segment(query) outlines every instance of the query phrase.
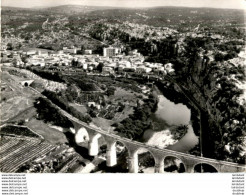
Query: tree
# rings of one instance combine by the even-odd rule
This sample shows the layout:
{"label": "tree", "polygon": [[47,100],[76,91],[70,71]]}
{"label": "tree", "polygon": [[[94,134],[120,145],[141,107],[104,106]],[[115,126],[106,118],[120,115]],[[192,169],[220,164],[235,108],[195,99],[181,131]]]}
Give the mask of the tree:
{"label": "tree", "polygon": [[97,67],[97,70],[100,72],[102,72],[104,65],[102,62],[100,62]]}
{"label": "tree", "polygon": [[107,93],[108,96],[113,95],[114,95],[114,93],[116,89],[113,87],[109,87],[106,93]]}
{"label": "tree", "polygon": [[71,66],[77,67],[78,65],[78,60],[77,62],[74,58],[71,63],[73,65]]}
{"label": "tree", "polygon": [[152,34],[152,36],[157,36],[158,35],[155,30]]}
{"label": "tree", "polygon": [[20,44],[19,42],[16,47],[16,49],[20,50],[22,46],[21,42]]}
{"label": "tree", "polygon": [[229,53],[225,55],[224,59],[227,60],[231,59],[237,56],[237,53],[234,51],[229,51]]}
{"label": "tree", "polygon": [[97,46],[97,48],[92,52],[95,54],[97,54],[102,55],[103,53],[103,47],[107,47],[108,46],[104,46],[100,45],[101,46]]}
{"label": "tree", "polygon": [[78,98],[78,91],[77,87],[73,84],[73,85],[68,86],[66,93],[66,94],[68,101],[72,102]]}
{"label": "tree", "polygon": [[8,43],[7,46],[7,50],[13,50],[13,46],[12,43]]}
{"label": "tree", "polygon": [[88,111],[88,113],[91,117],[95,118],[97,115],[97,113],[95,107],[94,108],[92,104]]}
{"label": "tree", "polygon": [[84,55],[85,53],[85,46],[83,45],[81,45],[81,54]]}
{"label": "tree", "polygon": [[224,55],[220,53],[216,53],[214,57],[215,59],[215,61],[223,61],[224,59]]}
{"label": "tree", "polygon": [[128,45],[125,49],[125,55],[129,55],[129,53],[131,50],[131,49]]}

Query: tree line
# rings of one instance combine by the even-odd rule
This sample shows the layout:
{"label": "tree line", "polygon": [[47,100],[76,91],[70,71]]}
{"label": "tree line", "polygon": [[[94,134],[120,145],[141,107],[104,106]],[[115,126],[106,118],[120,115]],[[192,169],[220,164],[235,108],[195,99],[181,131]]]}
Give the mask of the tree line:
{"label": "tree line", "polygon": [[66,111],[75,117],[84,122],[89,123],[92,121],[91,117],[89,115],[85,115],[80,112],[74,108],[69,105],[67,100],[62,98],[62,97],[58,95],[54,92],[46,90],[45,90],[41,93],[45,96],[51,100],[51,101],[62,109]]}
{"label": "tree line", "polygon": [[40,98],[37,98],[34,104],[34,108],[35,107],[38,114],[38,119],[42,120],[47,123],[50,123],[54,125],[60,126],[64,128],[66,128],[73,127],[72,123],[68,120],[68,118],[62,115],[59,110],[52,105],[48,100],[42,97],[38,97]]}

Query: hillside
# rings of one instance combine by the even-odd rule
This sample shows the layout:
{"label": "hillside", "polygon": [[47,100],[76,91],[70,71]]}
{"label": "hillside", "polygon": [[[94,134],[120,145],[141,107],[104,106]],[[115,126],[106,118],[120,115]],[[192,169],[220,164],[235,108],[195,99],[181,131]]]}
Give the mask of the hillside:
{"label": "hillside", "polygon": [[213,23],[215,25],[221,24],[220,21],[228,21],[243,24],[244,22],[243,14],[243,10],[229,9],[202,8],[175,7],[157,7],[153,8],[131,9],[123,9],[103,10],[93,11],[85,15],[88,17],[97,17],[99,18],[121,20],[131,22],[140,23],[148,25],[161,26],[173,26],[182,25],[187,23],[192,26],[195,26],[199,24],[205,25]]}
{"label": "hillside", "polygon": [[[244,15],[243,10],[231,9],[200,8],[176,7],[165,7],[143,8],[138,8],[134,9],[130,8],[120,8],[110,7],[92,6],[70,5],[64,5],[60,6],[40,8],[32,8],[2,7],[2,16],[12,16],[17,15],[21,16],[27,14],[26,16],[50,17],[54,14],[58,14],[63,16],[68,15],[72,15],[78,17],[79,21],[82,14],[85,18],[89,20],[97,19],[116,20],[132,22],[141,23],[149,25],[162,26],[179,25],[188,22],[191,26],[196,25],[199,23],[203,25],[212,23],[215,25],[219,24],[222,25],[221,21],[233,22],[236,24],[244,24]],[[28,19],[32,21],[32,18],[25,18],[28,23]],[[6,22],[5,20],[2,21]]]}
{"label": "hillside", "polygon": [[[243,10],[224,9],[202,8],[172,7],[138,8],[139,9],[104,7],[67,5],[44,8],[30,8],[2,7],[2,11],[1,15],[2,19],[2,45],[12,44],[12,48],[16,49],[34,47],[39,47],[49,49],[58,50],[65,46],[72,46],[79,47],[86,44],[88,49],[93,49],[95,53],[101,50],[102,43],[111,44],[118,41],[114,36],[116,30],[126,38],[136,36],[126,31],[122,34],[120,31],[124,31],[124,23],[131,23],[133,28],[142,31],[140,36],[144,36],[144,32],[146,27],[157,28],[168,28],[172,31],[185,32],[192,32],[194,28],[200,25],[200,30],[220,34],[226,36],[235,36],[242,37],[241,31],[244,26]],[[112,25],[109,30],[100,29],[100,25]],[[105,37],[110,37],[111,41],[105,41]],[[137,30],[135,34],[140,34]],[[153,31],[148,36],[152,35]],[[135,24],[139,26],[134,27]],[[98,42],[98,40],[103,42]]]}
{"label": "hillside", "polygon": [[112,7],[96,6],[92,6],[74,5],[63,5],[59,6],[52,7],[38,8],[32,8],[33,10],[38,11],[56,14],[78,14],[76,13],[83,14],[88,13],[94,11],[109,9],[115,9]]}

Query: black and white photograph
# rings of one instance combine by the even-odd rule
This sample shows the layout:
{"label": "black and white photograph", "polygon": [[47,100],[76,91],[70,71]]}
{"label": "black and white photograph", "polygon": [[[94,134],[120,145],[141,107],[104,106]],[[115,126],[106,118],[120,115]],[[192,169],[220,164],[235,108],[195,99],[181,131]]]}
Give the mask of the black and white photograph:
{"label": "black and white photograph", "polygon": [[245,1],[236,0],[22,0],[1,0],[1,51],[0,142],[0,173],[46,174],[68,173],[121,174],[133,173],[188,174],[245,173],[246,139],[246,73],[245,32]]}

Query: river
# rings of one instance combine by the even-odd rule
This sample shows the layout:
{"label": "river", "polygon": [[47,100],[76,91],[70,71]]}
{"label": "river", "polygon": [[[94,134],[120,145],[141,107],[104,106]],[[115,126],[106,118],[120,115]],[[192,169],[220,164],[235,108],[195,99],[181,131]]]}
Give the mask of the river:
{"label": "river", "polygon": [[[170,101],[162,95],[159,95],[158,109],[152,116],[153,125],[153,129],[146,131],[143,136],[142,141],[143,141],[151,145],[157,146],[185,153],[192,149],[198,142],[198,137],[194,133],[193,128],[190,121],[191,112],[185,105],[181,104],[176,104]],[[178,125],[188,125],[188,130],[186,134],[179,140],[174,140],[172,137],[172,130]]]}

